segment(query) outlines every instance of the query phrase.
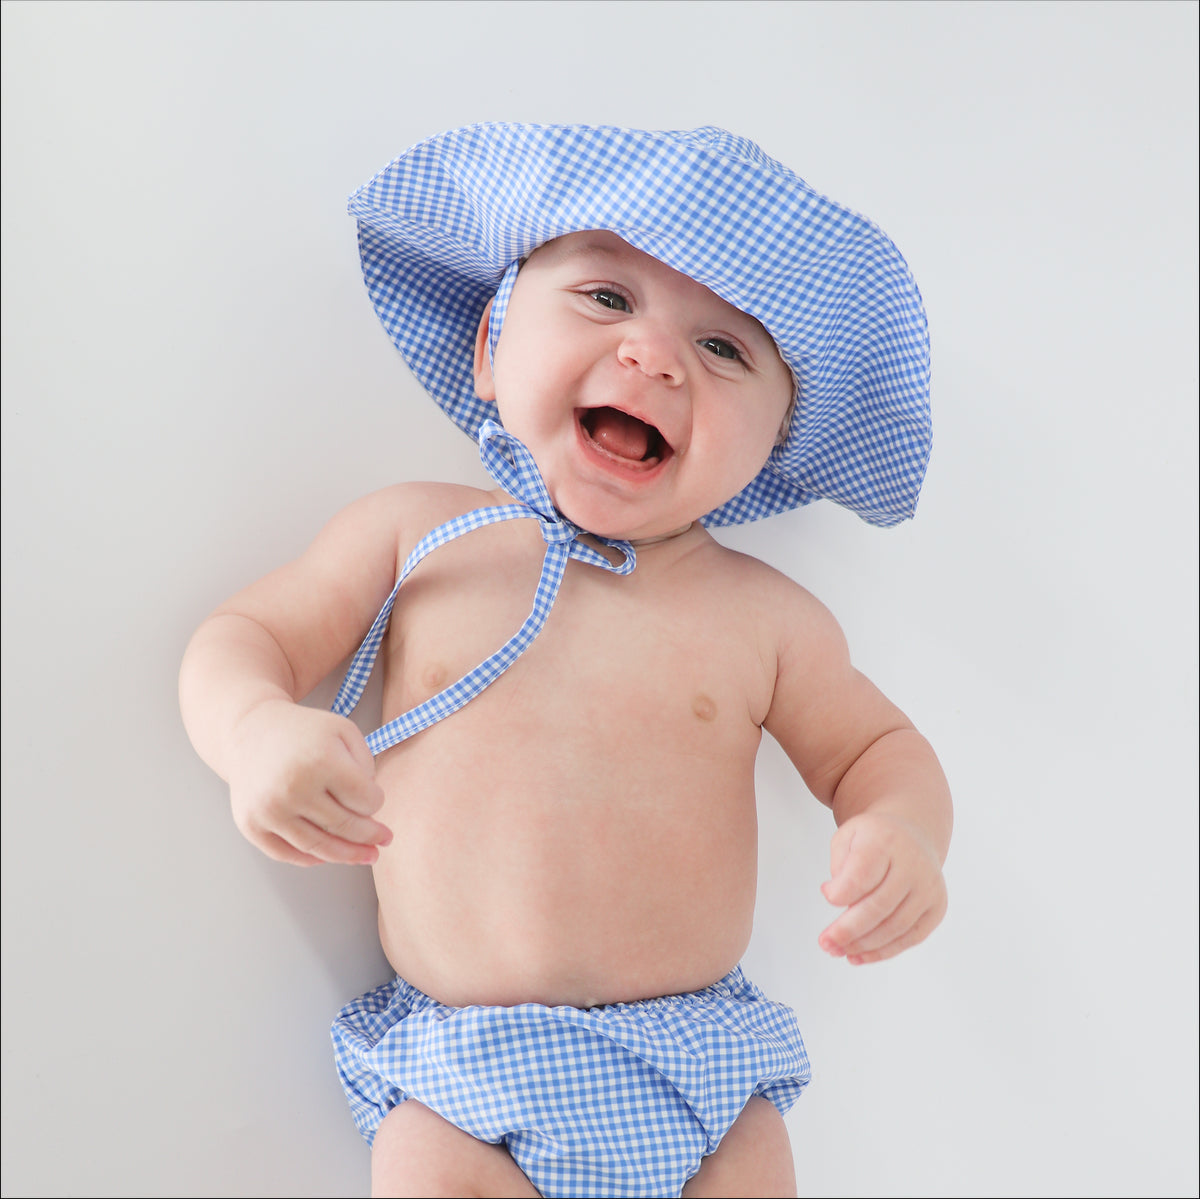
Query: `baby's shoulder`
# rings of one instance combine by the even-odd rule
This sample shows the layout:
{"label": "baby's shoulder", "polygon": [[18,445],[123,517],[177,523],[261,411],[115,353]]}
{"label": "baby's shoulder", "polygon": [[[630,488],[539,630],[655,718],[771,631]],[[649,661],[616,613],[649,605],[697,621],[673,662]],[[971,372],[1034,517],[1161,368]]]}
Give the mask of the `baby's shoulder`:
{"label": "baby's shoulder", "polygon": [[840,627],[829,608],[806,587],[787,574],[756,557],[714,543],[704,568],[714,593],[721,596],[721,605],[730,611],[737,611],[752,619],[758,630],[773,640],[792,644],[814,639],[841,638]]}
{"label": "baby's shoulder", "polygon": [[769,603],[819,608],[823,607],[809,590],[790,576],[761,559],[710,540],[708,552],[700,561],[701,568],[711,576],[712,580],[750,595],[760,596]]}
{"label": "baby's shoulder", "polygon": [[422,515],[426,513],[448,519],[491,502],[489,492],[470,485],[433,481],[412,481],[392,484],[362,496],[347,507],[374,507]]}
{"label": "baby's shoulder", "polygon": [[488,492],[472,486],[441,482],[405,482],[390,485],[356,499],[336,514],[330,524],[344,527],[383,530],[399,535],[401,539],[418,539],[431,529],[456,517],[492,502]]}
{"label": "baby's shoulder", "polygon": [[488,502],[488,493],[465,485],[411,482],[391,485],[364,495],[341,508],[320,529],[301,558],[306,568],[314,573],[358,578],[358,569],[370,571],[373,578],[394,577],[395,570],[422,537],[441,524]]}

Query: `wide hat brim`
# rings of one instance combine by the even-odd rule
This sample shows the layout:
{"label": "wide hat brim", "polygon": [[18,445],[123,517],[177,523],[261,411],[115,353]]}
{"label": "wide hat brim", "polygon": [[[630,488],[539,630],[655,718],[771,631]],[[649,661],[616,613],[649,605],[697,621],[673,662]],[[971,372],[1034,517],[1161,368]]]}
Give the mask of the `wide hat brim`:
{"label": "wide hat brim", "polygon": [[788,433],[754,481],[704,519],[709,526],[745,523],[826,497],[878,526],[896,525],[914,512],[931,446],[928,327],[919,291],[902,255],[872,222],[819,194],[752,142],[715,128],[659,133],[606,127],[490,123],[454,130],[421,142],[400,156],[351,197],[348,210],[357,218],[364,279],[380,320],[423,386],[470,437],[497,412],[474,393],[473,351],[479,319],[510,264],[563,233],[607,229],[761,321],[798,380],[798,397]]}

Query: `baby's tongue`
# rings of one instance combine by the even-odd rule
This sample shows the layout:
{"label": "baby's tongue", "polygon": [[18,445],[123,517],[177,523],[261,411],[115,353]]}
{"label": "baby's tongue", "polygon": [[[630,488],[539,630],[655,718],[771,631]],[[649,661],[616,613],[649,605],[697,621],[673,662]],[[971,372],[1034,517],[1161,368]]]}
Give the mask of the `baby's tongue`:
{"label": "baby's tongue", "polygon": [[650,428],[640,420],[616,409],[605,407],[593,411],[589,416],[587,427],[591,438],[614,456],[640,461],[646,457],[649,447]]}

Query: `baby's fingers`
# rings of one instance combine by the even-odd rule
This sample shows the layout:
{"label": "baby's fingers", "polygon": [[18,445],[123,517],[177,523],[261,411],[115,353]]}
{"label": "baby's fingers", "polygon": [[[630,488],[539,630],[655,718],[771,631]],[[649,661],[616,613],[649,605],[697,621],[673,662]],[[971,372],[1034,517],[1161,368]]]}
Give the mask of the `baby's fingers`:
{"label": "baby's fingers", "polygon": [[819,937],[819,943],[824,950],[834,956],[852,958],[887,944],[904,934],[920,916],[920,908],[909,892],[896,897],[877,892],[843,912]]}
{"label": "baby's fingers", "polygon": [[[392,839],[391,830],[373,817],[383,804],[386,795],[374,776],[374,760],[359,731],[348,724],[336,742],[337,748],[327,763],[325,791],[300,814],[322,833],[350,844],[370,847],[388,845]],[[336,860],[346,860],[340,853]]]}
{"label": "baby's fingers", "polygon": [[[352,840],[338,834],[338,830],[349,830],[352,826],[361,831],[353,822],[364,818],[354,817],[327,795],[323,804],[311,803],[304,813],[268,814],[261,823],[251,818],[241,827],[247,838],[261,850],[275,860],[303,866],[325,863],[350,864],[372,864],[378,859],[378,849],[375,843]],[[387,839],[392,836],[384,829]]]}
{"label": "baby's fingers", "polygon": [[272,859],[288,864],[300,866],[310,866],[322,864],[323,859],[302,852],[283,838],[273,833],[259,831],[249,838],[254,845]]}
{"label": "baby's fingers", "polygon": [[[908,895],[893,888],[882,884],[873,891],[850,906],[826,928],[819,938],[820,947],[834,956],[846,956],[851,947],[859,944],[876,930],[891,924],[893,929],[889,940],[896,935],[896,926],[905,920],[902,910]],[[906,926],[911,923],[915,915],[909,915]]]}
{"label": "baby's fingers", "polygon": [[363,816],[371,816],[382,806],[385,796],[383,789],[375,780],[375,760],[361,733],[347,721],[340,738],[346,753],[331,781],[331,789],[341,803]]}
{"label": "baby's fingers", "polygon": [[385,798],[383,789],[374,778],[362,772],[356,765],[348,759],[330,779],[325,794],[316,814],[306,813],[316,823],[328,831],[351,841],[383,845],[389,844],[393,836],[386,826],[373,818],[373,814],[379,810]]}
{"label": "baby's fingers", "polygon": [[303,866],[323,862],[345,864],[372,864],[377,860],[379,847],[391,843],[392,833],[385,825],[356,809],[377,810],[382,800],[382,791],[374,779],[364,775],[343,751],[339,751],[340,761],[328,773],[327,786],[304,797],[282,788],[247,818],[246,832],[256,844],[273,858]]}
{"label": "baby's fingers", "polygon": [[840,907],[849,907],[876,891],[887,877],[890,861],[887,855],[878,851],[868,832],[861,832],[855,822],[848,822],[834,834],[831,844],[831,878],[821,886],[822,893],[829,902]]}
{"label": "baby's fingers", "polygon": [[[393,835],[386,826],[369,816],[360,814],[352,805],[362,797],[356,792],[349,793],[344,789],[335,793],[331,790],[315,800],[301,815],[305,822],[322,835],[347,844],[371,850],[390,844]],[[311,846],[301,846],[309,852],[316,852]],[[376,856],[373,851],[367,860],[374,861]],[[345,860],[340,853],[334,860]],[[370,786],[376,787],[372,780]]]}
{"label": "baby's fingers", "polygon": [[[340,828],[351,828],[357,833],[360,827],[338,815],[330,822],[331,828],[308,818],[298,818],[288,830],[288,837],[293,847],[302,857],[333,864],[366,865],[374,864],[378,860],[379,849],[376,843],[350,838],[339,834],[336,830]],[[386,839],[392,839],[389,831]]]}
{"label": "baby's fingers", "polygon": [[[869,947],[866,938],[861,946],[853,947],[846,953],[846,960],[853,965],[861,965],[884,960],[893,957],[925,940],[941,921],[945,908],[944,904],[940,911],[935,909],[927,910],[912,924],[899,935],[874,947]],[[872,936],[869,940],[872,945],[883,938]]]}

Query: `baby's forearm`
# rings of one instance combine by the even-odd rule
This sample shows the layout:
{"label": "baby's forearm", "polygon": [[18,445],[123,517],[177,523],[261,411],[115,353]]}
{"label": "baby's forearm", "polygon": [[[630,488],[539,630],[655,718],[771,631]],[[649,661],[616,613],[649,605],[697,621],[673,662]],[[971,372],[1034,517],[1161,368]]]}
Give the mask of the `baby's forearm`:
{"label": "baby's forearm", "polygon": [[947,910],[947,891],[942,869],[951,836],[952,809],[948,785],[929,743],[906,723],[878,737],[857,758],[836,787],[831,807],[839,827],[830,845],[831,877],[821,888],[827,901],[845,910],[818,938],[825,951],[856,965],[885,960],[923,941],[939,923]]}
{"label": "baby's forearm", "polygon": [[831,806],[839,827],[854,816],[869,812],[898,818],[920,830],[936,853],[940,862],[944,862],[948,852],[953,822],[952,803],[948,784],[934,751],[926,739],[911,727],[891,731],[872,743],[848,769],[837,786]]}
{"label": "baby's forearm", "polygon": [[247,617],[231,613],[219,613],[208,618],[195,633],[184,655],[179,682],[181,710],[186,730],[199,756],[219,775],[228,781],[228,764],[231,739],[240,721],[257,706],[271,700],[294,701],[294,677],[286,656],[274,638],[261,624]]}

